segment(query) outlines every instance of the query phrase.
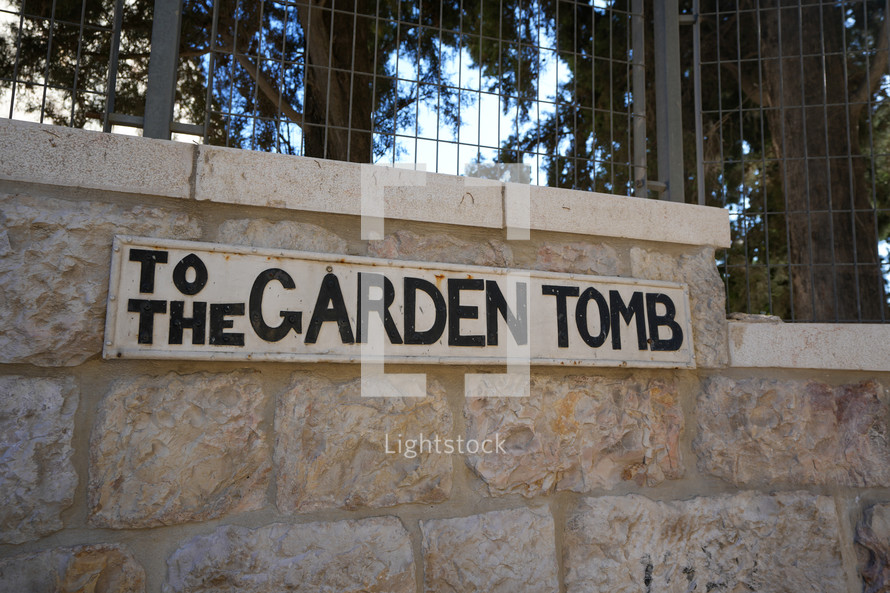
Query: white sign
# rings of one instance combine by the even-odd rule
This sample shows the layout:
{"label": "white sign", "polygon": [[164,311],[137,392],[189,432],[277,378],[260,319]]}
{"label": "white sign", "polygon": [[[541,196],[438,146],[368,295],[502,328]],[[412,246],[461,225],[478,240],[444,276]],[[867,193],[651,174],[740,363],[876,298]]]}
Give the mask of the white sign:
{"label": "white sign", "polygon": [[687,287],[672,283],[447,264],[398,261],[143,238],[117,237],[114,242],[106,326],[105,358],[310,361],[479,364],[526,364],[695,368]]}

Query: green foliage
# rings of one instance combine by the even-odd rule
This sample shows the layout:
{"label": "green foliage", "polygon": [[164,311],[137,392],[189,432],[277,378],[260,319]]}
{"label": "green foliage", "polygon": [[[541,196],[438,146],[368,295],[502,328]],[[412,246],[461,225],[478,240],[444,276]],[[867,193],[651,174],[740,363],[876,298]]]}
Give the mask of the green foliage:
{"label": "green foliage", "polygon": [[[113,2],[109,0],[55,0],[28,0],[22,4],[22,20],[10,22],[6,31],[0,31],[0,79],[21,81],[15,87],[17,106],[26,113],[44,114],[45,121],[60,125],[79,127],[101,124],[104,111],[113,22]],[[153,4],[150,0],[135,0],[124,5],[115,112],[141,116],[143,112]]]}
{"label": "green foliage", "polygon": [[[407,0],[307,0],[303,3],[233,0],[184,0],[176,116],[179,121],[203,123],[209,110],[208,143],[286,153],[356,160],[400,157],[399,133],[412,138],[423,113],[432,113],[441,129],[457,134],[466,111],[486,92],[498,96],[502,116],[512,119],[509,133],[473,166],[478,175],[501,174],[495,164],[540,162],[543,181],[552,186],[626,194],[633,193],[632,139],[633,101],[645,101],[645,135],[655,138],[653,70],[648,68],[644,98],[632,95],[631,0],[583,3],[566,0],[442,0],[436,3]],[[705,196],[707,204],[729,209],[734,241],[717,259],[727,286],[729,311],[770,312],[788,319],[792,312],[789,230],[797,222],[786,213],[787,189],[783,184],[783,137],[771,129],[763,108],[771,108],[764,86],[763,58],[779,51],[761,33],[763,9],[774,7],[770,0],[701,0],[702,89]],[[113,12],[113,0],[25,0],[23,18],[0,31],[0,79],[26,81],[16,87],[16,105],[55,124],[83,127],[100,124],[105,107]],[[874,224],[878,242],[890,237],[890,77],[869,90],[850,130],[857,135],[849,159],[869,162],[858,174],[877,213]],[[846,81],[828,81],[853,90],[870,85],[884,21],[884,1],[825,4],[825,14],[843,16],[825,26],[843,27]],[[114,112],[138,116],[143,114],[150,45],[153,0],[133,0],[125,3]],[[692,26],[681,26],[684,150],[687,196],[697,195]],[[367,151],[357,155],[309,139],[313,128],[327,135],[349,127],[354,145],[367,135]],[[651,22],[652,0],[646,0],[646,65],[654,64]],[[477,77],[476,88],[459,88],[465,72],[447,71],[457,63]],[[648,143],[648,179],[656,179],[654,142]],[[693,0],[683,0],[681,9],[690,14]],[[316,24],[305,23],[311,6]],[[330,63],[317,62],[330,49]],[[307,25],[319,34],[307,36]],[[544,79],[554,69],[560,75]]]}

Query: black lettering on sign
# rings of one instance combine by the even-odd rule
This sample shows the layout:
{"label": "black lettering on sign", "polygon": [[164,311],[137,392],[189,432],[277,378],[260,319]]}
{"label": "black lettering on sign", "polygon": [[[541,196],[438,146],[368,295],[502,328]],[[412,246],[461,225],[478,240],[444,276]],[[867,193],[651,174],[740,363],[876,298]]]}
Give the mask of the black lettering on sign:
{"label": "black lettering on sign", "polygon": [[265,321],[262,314],[262,303],[266,286],[273,280],[278,282],[288,291],[296,288],[294,280],[287,272],[277,268],[272,268],[261,272],[256,278],[251,289],[249,300],[249,318],[252,326],[258,337],[268,342],[276,342],[281,340],[292,330],[299,335],[302,331],[302,312],[283,311],[279,313],[283,321],[276,327],[269,326]]}
{"label": "black lettering on sign", "polygon": [[[174,284],[181,293],[191,296],[198,294],[204,287],[207,283],[208,277],[207,269],[203,261],[194,254],[189,254],[182,259],[175,267],[172,276]],[[192,268],[195,272],[195,278],[191,282],[187,280],[187,271]]]}
{"label": "black lettering on sign", "polygon": [[556,297],[558,343],[558,348],[568,348],[569,344],[567,315],[567,307],[566,298],[570,296],[576,298],[579,294],[579,288],[575,287],[551,285],[543,285],[542,290],[542,295],[552,296]]}
{"label": "black lettering on sign", "polygon": [[306,335],[305,343],[312,344],[317,342],[319,332],[324,322],[333,321],[337,323],[342,343],[347,344],[355,343],[352,329],[338,279],[333,273],[329,273],[324,276]]}
{"label": "black lettering on sign", "polygon": [[[683,343],[683,331],[675,319],[676,309],[674,303],[667,295],[660,293],[646,294],[647,313],[650,338],[652,342],[651,351],[678,351]],[[659,339],[659,329],[662,325],[671,329],[671,337],[665,340]],[[661,304],[665,306],[665,315],[657,315],[656,304]]]}
{"label": "black lettering on sign", "polygon": [[167,301],[159,300],[129,299],[128,304],[128,312],[139,313],[138,337],[137,342],[140,344],[153,344],[154,315],[159,314],[166,313],[167,309]]}
{"label": "black lettering on sign", "polygon": [[[394,286],[390,280],[381,274],[365,273],[358,273],[358,282],[356,342],[361,343],[367,343],[366,331],[369,323],[369,316],[372,311],[376,312],[382,318],[385,330],[391,344],[403,344],[402,340],[389,309],[394,302],[395,294]],[[379,299],[371,299],[370,292],[373,287],[380,288],[383,297]]]}
{"label": "black lettering on sign", "polygon": [[484,290],[484,283],[483,279],[456,278],[458,279],[448,279],[448,345],[452,346],[485,347],[485,335],[460,335],[460,319],[478,319],[478,307],[460,305],[460,291],[465,290]]}
{"label": "black lettering on sign", "polygon": [[[447,315],[445,301],[440,291],[430,282],[420,278],[406,277],[403,284],[404,296],[404,343],[412,345],[426,345],[436,343],[441,337],[445,328]],[[428,329],[421,331],[416,331],[417,295],[418,290],[427,294],[432,300],[435,316],[432,326]]]}
{"label": "black lettering on sign", "polygon": [[140,262],[141,265],[140,272],[139,293],[154,293],[155,269],[156,263],[167,263],[168,259],[168,252],[164,251],[147,250],[139,249],[130,249],[129,261]]}
{"label": "black lettering on sign", "polygon": [[498,346],[498,312],[503,317],[517,345],[524,345],[528,343],[527,287],[526,283],[516,283],[516,312],[511,311],[496,281],[488,280],[486,284],[486,306],[487,344],[491,346]]}
{"label": "black lettering on sign", "polygon": [[644,315],[643,292],[634,292],[626,306],[619,292],[611,289],[610,294],[611,325],[612,337],[612,346],[614,350],[621,350],[621,325],[618,317],[623,319],[625,324],[630,325],[631,321],[636,317],[636,328],[639,350],[647,350],[648,348]]}
{"label": "black lettering on sign", "polygon": [[[610,314],[608,305],[604,297],[600,292],[590,286],[582,293],[577,302],[576,307],[576,322],[577,328],[582,339],[587,345],[593,348],[597,348],[603,345],[610,330]],[[599,314],[599,323],[600,331],[597,336],[591,336],[589,329],[589,323],[587,317],[588,307],[591,300],[596,303]]]}
{"label": "black lettering on sign", "polygon": [[209,342],[211,345],[234,346],[244,346],[244,333],[227,333],[223,330],[232,328],[235,322],[230,319],[226,319],[227,317],[244,315],[244,303],[214,303],[210,305],[210,335]]}
{"label": "black lettering on sign", "polygon": [[192,309],[193,313],[191,318],[184,317],[184,301],[170,301],[170,315],[168,341],[170,345],[183,343],[183,329],[190,329],[192,333],[192,345],[201,345],[205,344],[207,302],[192,302]]}

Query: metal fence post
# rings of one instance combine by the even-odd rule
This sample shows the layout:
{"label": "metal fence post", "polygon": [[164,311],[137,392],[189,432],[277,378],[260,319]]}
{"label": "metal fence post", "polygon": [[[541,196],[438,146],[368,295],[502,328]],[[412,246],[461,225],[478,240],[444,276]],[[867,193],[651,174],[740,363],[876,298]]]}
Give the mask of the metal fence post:
{"label": "metal fence post", "polygon": [[653,2],[656,90],[656,113],[658,176],[660,182],[665,184],[666,190],[661,194],[662,199],[678,202],[685,202],[684,185],[680,59],[679,44],[679,9],[678,0],[666,0]]}
{"label": "metal fence post", "polygon": [[643,0],[633,0],[632,9],[632,52],[633,57],[632,66],[633,125],[632,130],[633,152],[633,171],[634,195],[638,197],[647,197],[648,192],[647,181],[648,174],[646,148],[647,141],[646,134],[646,93],[645,38],[644,5]]}
{"label": "metal fence post", "polygon": [[178,0],[155,0],[145,110],[143,133],[144,137],[170,139],[177,77],[182,2]]}

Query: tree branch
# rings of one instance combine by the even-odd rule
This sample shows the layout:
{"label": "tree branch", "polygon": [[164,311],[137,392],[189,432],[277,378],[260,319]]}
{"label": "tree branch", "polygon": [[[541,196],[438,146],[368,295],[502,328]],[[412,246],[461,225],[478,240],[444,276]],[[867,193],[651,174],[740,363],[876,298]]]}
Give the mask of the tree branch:
{"label": "tree branch", "polygon": [[761,99],[760,85],[749,77],[740,72],[738,65],[733,61],[720,62],[720,66],[726,68],[734,75],[746,97],[753,102],[759,107],[764,107],[763,103]]}
{"label": "tree branch", "polygon": [[[888,53],[890,53],[890,49],[888,49],[888,25],[886,21],[882,24],[876,50],[876,58],[870,65],[869,75],[851,95],[851,103],[866,103],[876,88],[887,71],[888,65]],[[889,17],[885,10],[885,20]]]}
{"label": "tree branch", "polygon": [[238,62],[256,82],[259,89],[268,99],[279,107],[280,111],[286,115],[291,121],[301,127],[303,123],[304,119],[303,113],[296,111],[290,103],[286,100],[275,86],[269,79],[256,65],[249,57],[239,52],[231,35],[226,31],[220,31],[220,34],[227,44],[231,44],[233,52],[232,54]]}

